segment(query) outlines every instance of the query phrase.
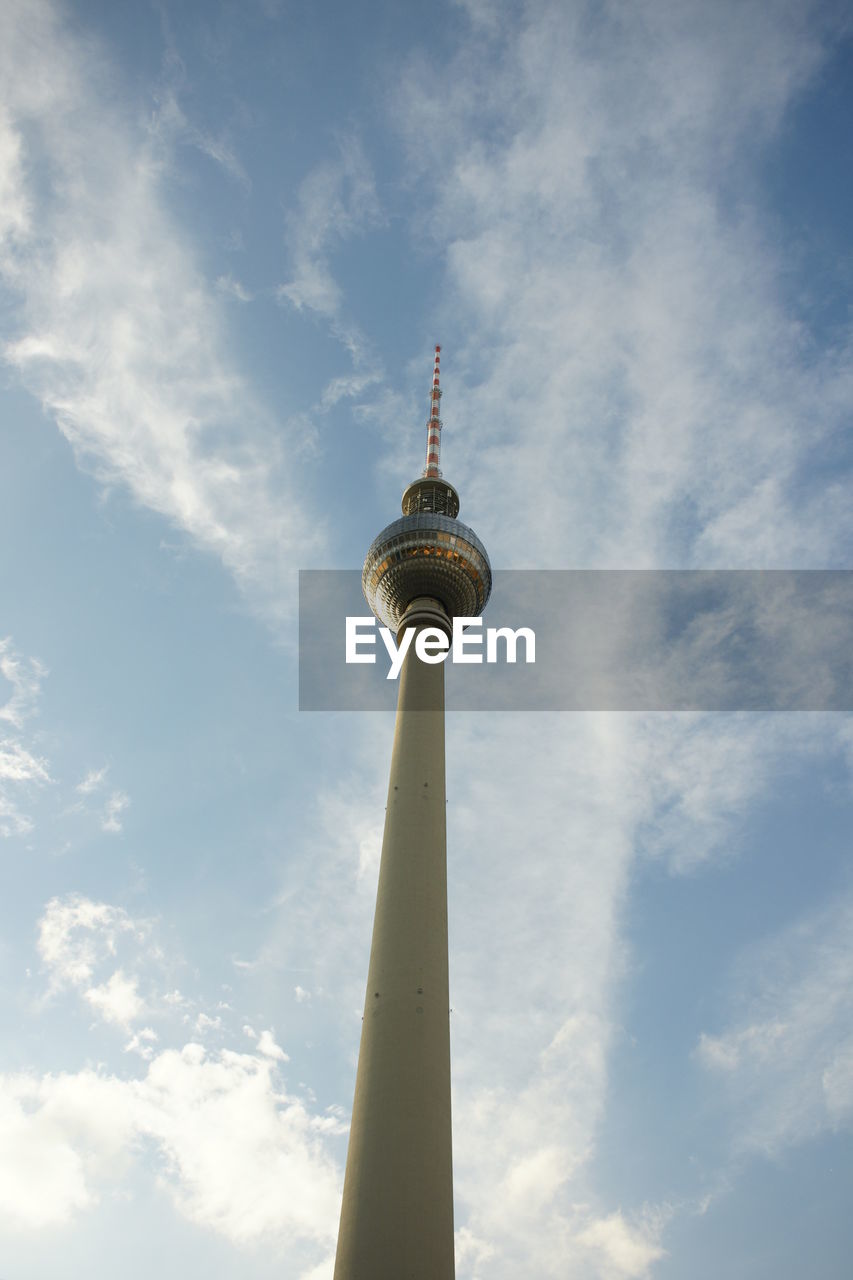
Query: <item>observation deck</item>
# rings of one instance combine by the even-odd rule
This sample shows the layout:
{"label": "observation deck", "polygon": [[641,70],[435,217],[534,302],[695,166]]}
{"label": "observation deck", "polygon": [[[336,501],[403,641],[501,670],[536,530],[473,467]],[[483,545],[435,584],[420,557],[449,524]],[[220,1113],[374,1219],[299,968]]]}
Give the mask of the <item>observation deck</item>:
{"label": "observation deck", "polygon": [[437,600],[450,618],[478,616],[484,609],[491,591],[491,568],[485,548],[473,530],[458,520],[439,513],[423,512],[406,516],[389,524],[370,545],[363,568],[362,587],[368,605],[380,621],[396,633],[408,605],[416,598],[425,597]]}

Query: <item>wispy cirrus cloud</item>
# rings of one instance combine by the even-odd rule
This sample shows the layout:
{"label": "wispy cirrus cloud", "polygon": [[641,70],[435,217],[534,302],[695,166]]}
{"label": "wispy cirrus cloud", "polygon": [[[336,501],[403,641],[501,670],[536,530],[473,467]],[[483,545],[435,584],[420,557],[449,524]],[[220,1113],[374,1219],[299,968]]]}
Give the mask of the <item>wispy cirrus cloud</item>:
{"label": "wispy cirrus cloud", "polygon": [[25,720],[32,712],[39,697],[43,680],[48,673],[43,664],[36,658],[23,659],[14,649],[11,638],[0,639],[0,674],[11,687],[11,694],[0,707],[0,720],[14,728],[21,728]]}
{"label": "wispy cirrus cloud", "polygon": [[0,639],[0,675],[11,687],[11,692],[0,708],[0,726],[6,726],[5,731],[0,731],[0,836],[24,835],[33,829],[33,820],[22,809],[32,788],[51,781],[48,761],[39,754],[35,745],[20,737],[26,721],[34,712],[46,672],[44,667],[36,658],[24,659],[15,650],[11,638]]}
{"label": "wispy cirrus cloud", "polygon": [[704,1032],[696,1045],[694,1057],[715,1082],[730,1109],[733,1150],[776,1153],[785,1147],[853,1124],[853,902],[850,895],[797,921],[782,933],[739,959],[732,976],[733,1019],[721,1033]]}
{"label": "wispy cirrus cloud", "polygon": [[[391,100],[419,210],[411,221],[416,242],[443,264],[440,313],[447,360],[447,473],[465,494],[465,509],[496,563],[507,567],[773,567],[847,565],[853,543],[845,423],[853,410],[853,352],[847,332],[815,336],[790,289],[790,259],[751,173],[832,51],[833,15],[818,7],[645,3],[630,7],[534,3],[507,20],[505,8],[477,2],[466,6],[473,22],[444,63],[425,46],[404,67]],[[622,907],[637,855],[660,857],[679,876],[739,855],[742,824],[790,768],[843,752],[843,735],[833,723],[666,717],[637,723],[610,717],[566,717],[558,727],[541,716],[483,730],[449,727],[448,760],[465,761],[450,793],[452,913],[461,922],[453,956],[454,1144],[460,1224],[471,1248],[461,1274],[565,1276],[568,1256],[581,1276],[652,1273],[666,1243],[667,1210],[623,1212],[599,1199],[591,1162],[602,1120],[625,961]],[[379,397],[367,425],[385,422]],[[841,1057],[829,1085],[840,1098]]]}
{"label": "wispy cirrus cloud", "polygon": [[17,783],[32,781],[49,781],[49,776],[45,762],[35,756],[19,743],[6,740],[0,744],[0,779]]}
{"label": "wispy cirrus cloud", "polygon": [[94,43],[77,39],[52,4],[39,0],[34,4],[7,4],[1,65],[5,89],[0,189],[4,196],[0,273],[17,300],[6,335],[5,357],[54,419],[84,465],[92,469],[102,485],[125,487],[136,501],[167,517],[201,547],[217,555],[266,616],[283,617],[292,605],[285,570],[291,552],[316,553],[323,539],[318,521],[304,519],[272,415],[257,399],[229,355],[221,303],[204,278],[190,244],[169,211],[169,130],[146,128],[116,101],[106,61]]}
{"label": "wispy cirrus cloud", "polygon": [[218,277],[216,281],[216,289],[227,296],[231,297],[242,303],[250,302],[254,295],[238,280],[231,273]]}
{"label": "wispy cirrus cloud", "polygon": [[[593,17],[582,6],[542,3],[527,7],[516,22],[478,26],[444,67],[424,52],[407,67],[393,102],[419,198],[419,234],[446,263],[443,287],[448,368],[461,371],[453,387],[453,418],[467,425],[453,439],[454,478],[464,486],[468,510],[491,510],[495,493],[514,518],[479,530],[503,565],[631,567],[687,565],[745,567],[846,564],[853,538],[848,488],[851,454],[839,445],[853,402],[853,352],[847,335],[816,343],[786,284],[791,261],[748,173],[830,53],[834,30],[831,12],[816,6],[680,5],[649,3],[602,6]],[[837,462],[830,481],[820,460],[829,452]]]}
{"label": "wispy cirrus cloud", "polygon": [[109,770],[109,766],[103,766],[99,769],[95,769],[89,770],[85,776],[76,787],[76,791],[82,795],[87,795],[91,794],[99,789],[103,783]]}
{"label": "wispy cirrus cloud", "polygon": [[[158,941],[158,919],[135,916],[122,907],[76,893],[50,899],[37,923],[37,950],[47,982],[46,992],[36,1007],[42,1009],[69,995],[81,1000],[84,1011],[95,1014],[98,1020],[90,1029],[121,1028],[129,1035],[123,1052],[135,1052],[148,1061],[155,1055],[153,1047],[164,1036],[192,1034],[204,1043],[212,1036],[218,1045],[232,1032],[233,1010],[229,1002],[191,998],[176,988],[168,988],[172,963]],[[282,1062],[290,1060],[269,1027],[258,1032],[244,1025],[259,1055]]]}
{"label": "wispy cirrus cloud", "polygon": [[[6,703],[0,705],[0,836],[27,835],[35,828],[35,821],[29,812],[37,789],[57,781],[52,775],[50,763],[39,749],[37,737],[28,737],[27,723],[36,712],[43,681],[48,673],[43,664],[35,658],[25,659],[15,649],[11,638],[0,640],[0,674],[12,688]],[[65,810],[65,814],[86,812],[90,801],[104,786],[109,770],[106,765],[96,769],[90,769],[74,788],[77,798]],[[130,803],[129,795],[115,787],[103,802],[99,816],[101,830],[117,835],[122,829],[122,815]]]}
{"label": "wispy cirrus cloud", "polygon": [[[446,69],[428,50],[395,104],[411,149],[408,178],[420,178],[416,233],[445,264],[442,295],[453,385],[453,476],[495,560],[507,564],[829,563],[844,557],[850,517],[841,482],[811,483],[812,452],[836,439],[851,407],[848,348],[816,352],[781,287],[780,258],[749,201],[727,201],[726,174],[770,136],[826,53],[810,7],[605,5],[595,23],[579,5],[528,5],[516,18],[480,0],[467,6],[479,23]],[[639,734],[606,718],[551,724],[539,716],[526,725],[451,728],[448,758],[465,763],[451,792],[457,1157],[462,1274],[566,1276],[566,1256],[583,1277],[648,1274],[664,1246],[666,1213],[600,1202],[589,1170],[603,1111],[624,959],[620,912],[638,844],[682,874],[734,853],[739,821],[798,747],[727,725],[656,726]],[[58,54],[55,28],[42,41],[54,55],[55,101],[20,110],[2,145],[9,275],[31,298],[17,358],[22,374],[107,481],[120,483],[217,552],[250,587],[290,534],[267,519],[276,470],[232,430],[242,389],[224,351],[210,296],[165,210],[161,131],[144,140],[117,116],[102,135],[114,174],[83,197],[58,124],[49,147],[82,225],[99,227],[97,194],[106,193],[105,266],[74,241],[75,220],[59,214],[37,271],[30,239],[39,186],[27,177],[40,124],[25,137],[17,117],[43,122],[101,92],[66,80],[80,52]],[[240,1209],[254,1230],[300,1230],[242,1199],[228,1177],[250,1160],[276,1186],[279,1128],[262,1072],[191,1051],[186,1064],[159,1053],[162,1107],[134,1129],[167,1153],[184,1212],[229,1234]],[[381,767],[364,766],[346,786],[324,790],[313,857],[293,855],[280,905],[289,923],[260,958],[289,950],[318,977],[352,972],[351,956],[366,945],[381,816]],[[361,350],[334,273],[335,247],[358,229],[346,160],[337,175],[309,179],[290,223],[293,264],[281,301],[317,315]],[[757,1014],[703,1040],[709,1066],[747,1078],[791,1020],[770,998]],[[81,1207],[97,1194],[85,1162],[86,1144],[53,1129],[59,1204]],[[207,1145],[228,1116],[193,1101],[219,1089],[218,1099],[260,1097],[242,1116],[246,1132],[276,1135],[270,1147]],[[12,1106],[13,1125],[49,1124],[57,1094],[41,1076]],[[127,959],[105,956],[75,991],[98,991],[136,976]],[[842,1045],[823,1064],[821,1088],[843,1116],[847,1060]],[[104,374],[91,372],[102,335],[87,344],[87,307],[115,327]],[[122,1143],[127,1090],[91,1085]],[[344,978],[345,1043],[356,1045],[361,979]],[[370,390],[354,358],[354,377],[330,383],[320,405]],[[387,726],[358,740],[357,759],[384,760]],[[196,1127],[163,1119],[185,1086]],[[132,312],[165,354],[154,376]],[[145,225],[153,228],[147,290]],[[275,1068],[275,1054],[242,1055]],[[21,102],[38,90],[15,81]]]}
{"label": "wispy cirrus cloud", "polygon": [[[639,1210],[608,1222],[618,1206],[599,1203],[588,1173],[605,1107],[609,1055],[624,957],[619,918],[633,856],[632,833],[650,798],[633,781],[636,739],[618,717],[513,716],[506,720],[448,718],[448,797],[455,1174],[460,1275],[511,1275],[528,1266],[540,1275],[565,1275],[568,1256],[584,1261],[577,1275],[618,1275],[614,1265],[595,1262],[623,1227],[625,1257],[636,1237],[632,1275],[644,1276],[660,1248],[665,1219],[646,1222]],[[314,836],[292,850],[261,961],[280,970],[301,964],[326,997],[312,1004],[314,1033],[332,1017],[326,1033],[355,1053],[365,976],[349,962],[367,946],[381,840],[383,769],[391,722],[357,726],[353,717],[350,756],[363,762],[334,787],[321,787]],[[582,1245],[575,1240],[600,1219],[606,1223]]]}
{"label": "wispy cirrus cloud", "polygon": [[[114,789],[106,799],[100,817],[101,828],[106,832],[119,833],[122,829],[121,815],[130,806],[130,797],[121,789]],[[90,769],[75,789],[78,794],[84,797],[88,797],[100,791],[104,786],[110,767],[106,765],[98,769]],[[78,804],[75,808],[83,807]]]}
{"label": "wispy cirrus cloud", "polygon": [[251,187],[250,179],[237,154],[229,127],[214,129],[203,126],[186,108],[185,101],[192,91],[192,85],[176,34],[172,17],[166,7],[159,10],[160,33],[163,41],[160,82],[154,90],[155,108],[150,118],[149,129],[159,135],[170,151],[177,145],[194,147],[218,166],[247,193]]}
{"label": "wispy cirrus cloud", "polygon": [[[821,387],[777,289],[780,266],[755,222],[727,225],[707,184],[719,180],[715,114],[726,114],[721,145],[730,154],[753,110],[768,133],[820,60],[819,42],[772,34],[766,80],[743,90],[757,99],[728,115],[724,31],[702,82],[709,96],[699,121],[674,101],[662,120],[641,120],[674,167],[694,126],[701,153],[689,152],[698,171],[626,171],[624,196],[609,223],[600,167],[617,172],[630,156],[632,121],[598,147],[595,133],[619,92],[573,63],[568,39],[532,23],[528,40],[506,42],[509,77],[472,63],[474,83],[462,73],[470,46],[446,75],[432,64],[405,83],[417,146],[423,148],[431,119],[457,123],[435,129],[437,153],[427,161],[443,178],[423,227],[447,253],[447,297],[471,325],[455,360],[475,390],[454,389],[454,418],[468,425],[454,440],[454,480],[460,479],[471,516],[494,556],[506,562],[635,564],[831,562],[842,555],[849,526],[841,485],[809,486],[814,435],[800,431],[817,396],[822,440],[836,434],[851,390],[842,358],[829,354]],[[463,921],[453,955],[455,1164],[461,1227],[460,1275],[647,1275],[662,1255],[669,1208],[625,1214],[597,1201],[589,1169],[605,1104],[608,1064],[624,957],[620,915],[629,873],[638,850],[663,858],[677,875],[738,854],[740,824],[792,763],[841,751],[843,734],[825,722],[668,717],[631,725],[606,716],[550,725],[542,716],[469,734],[450,727],[447,758],[466,762],[455,778],[449,818],[460,880],[451,881],[452,917]],[[577,113],[594,131],[572,167],[572,110],[547,99],[557,84],[587,96]],[[536,127],[513,132],[512,106],[537,102]],[[496,141],[490,148],[474,142],[484,109],[492,112]],[[688,39],[675,61],[701,56]],[[750,48],[764,39],[754,10]],[[627,38],[619,53],[640,69]],[[466,1032],[465,1007],[478,1012]],[[711,430],[719,414],[731,428]]]}
{"label": "wispy cirrus cloud", "polygon": [[[479,4],[477,30],[458,42],[446,67],[426,48],[404,72],[393,105],[407,150],[407,180],[418,185],[413,237],[443,264],[441,309],[453,383],[452,476],[495,561],[508,565],[843,564],[852,531],[843,483],[812,478],[815,455],[837,437],[852,405],[849,348],[816,351],[782,285],[786,264],[751,198],[728,201],[730,175],[768,141],[827,55],[827,32],[804,11],[768,12],[756,6],[679,6],[606,7],[594,21],[581,7],[541,4],[499,23]],[[460,1220],[460,1274],[565,1276],[568,1256],[578,1276],[647,1275],[662,1255],[669,1210],[602,1203],[591,1169],[607,1097],[608,1068],[625,960],[621,912],[638,846],[682,875],[736,854],[739,823],[788,762],[814,750],[836,751],[835,735],[751,727],[709,720],[636,726],[603,717],[551,724],[542,716],[505,727],[449,728],[448,757],[466,761],[451,790],[452,918],[460,921],[453,954],[455,1159]],[[279,906],[289,922],[261,958],[281,965],[285,950],[317,976],[346,971],[345,958],[367,933],[370,903],[359,891],[375,870],[374,771],[366,768],[324,801],[334,819],[305,859],[293,855]],[[288,223],[293,266],[280,299],[340,326],[346,304],[334,273],[334,252],[353,229],[345,165],[309,174]],[[375,395],[376,420],[390,421],[391,394]],[[360,983],[346,978],[345,1009],[360,1004]],[[316,927],[331,915],[338,925],[334,938]]]}
{"label": "wispy cirrus cloud", "polygon": [[644,858],[661,859],[674,875],[690,875],[737,859],[743,851],[742,825],[759,803],[766,802],[780,778],[821,761],[836,760],[844,766],[847,741],[844,719],[831,714],[757,714],[701,715],[677,714],[644,717],[634,727],[629,784],[637,802],[638,823],[634,835],[635,853]]}
{"label": "wispy cirrus cloud", "polygon": [[[616,1227],[592,1228],[617,1208],[600,1203],[589,1170],[604,1112],[617,998],[625,962],[620,919],[633,855],[632,832],[644,802],[629,784],[634,745],[627,727],[618,717],[515,715],[505,721],[451,720],[448,733],[450,865],[454,1076],[454,1162],[460,1221],[472,1252],[466,1274],[483,1274],[506,1277],[526,1268],[547,1276],[615,1274],[595,1261]],[[637,1249],[632,1275],[644,1275],[655,1252]],[[635,1234],[626,1208],[625,1235]],[[477,762],[462,770],[451,762]]]}
{"label": "wispy cirrus cloud", "polygon": [[291,279],[280,285],[276,293],[281,302],[314,313],[326,322],[333,337],[346,349],[352,362],[352,373],[333,378],[321,394],[318,409],[325,413],[342,399],[361,397],[367,389],[383,381],[383,373],[366,334],[348,317],[345,296],[333,273],[333,255],[347,241],[383,224],[384,218],[370,166],[359,137],[351,134],[339,140],[337,158],[319,163],[304,178],[286,220],[286,236],[291,262]]}
{"label": "wispy cirrus cloud", "polygon": [[121,815],[130,806],[130,799],[125,792],[117,790],[112,792],[107,801],[102,814],[101,823],[102,828],[105,832],[118,833],[122,831],[123,826]]}
{"label": "wispy cirrus cloud", "polygon": [[336,248],[348,239],[382,223],[383,219],[371,171],[361,143],[356,136],[348,136],[340,141],[338,158],[320,164],[311,170],[300,185],[295,205],[287,217],[287,237],[292,263],[291,279],[279,287],[279,296],[299,309],[308,308],[328,320],[336,320],[340,317],[343,295],[331,272],[330,258]]}
{"label": "wispy cirrus cloud", "polygon": [[[455,1187],[459,1275],[509,1277],[529,1267],[544,1276],[609,1277],[654,1275],[673,1218],[697,1212],[675,1185],[670,1203],[613,1203],[595,1177],[596,1155],[607,1112],[611,1054],[622,1030],[624,983],[632,965],[623,919],[631,883],[646,859],[659,859],[672,875],[697,878],[734,862],[742,852],[744,824],[778,779],[818,760],[842,761],[847,741],[832,717],[655,716],[515,714],[499,718],[457,713],[447,716],[448,818]],[[355,1053],[365,973],[350,961],[367,947],[381,839],[381,820],[390,720],[359,724],[349,716],[347,757],[359,762],[345,779],[322,778],[310,836],[292,848],[267,936],[254,965],[282,970],[301,965],[325,996],[312,1004],[312,1027]]]}

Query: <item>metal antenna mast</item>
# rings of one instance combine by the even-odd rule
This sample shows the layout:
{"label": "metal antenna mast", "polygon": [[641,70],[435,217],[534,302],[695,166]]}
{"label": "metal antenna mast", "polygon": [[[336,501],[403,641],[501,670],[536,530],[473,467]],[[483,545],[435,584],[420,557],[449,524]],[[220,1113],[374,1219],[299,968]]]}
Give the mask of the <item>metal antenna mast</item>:
{"label": "metal antenna mast", "polygon": [[434,360],[433,381],[430,396],[430,414],[427,424],[427,442],[426,465],[423,472],[423,477],[439,478],[441,474],[439,467],[440,445],[442,424],[439,413],[441,393],[440,384],[440,346],[436,344]]}

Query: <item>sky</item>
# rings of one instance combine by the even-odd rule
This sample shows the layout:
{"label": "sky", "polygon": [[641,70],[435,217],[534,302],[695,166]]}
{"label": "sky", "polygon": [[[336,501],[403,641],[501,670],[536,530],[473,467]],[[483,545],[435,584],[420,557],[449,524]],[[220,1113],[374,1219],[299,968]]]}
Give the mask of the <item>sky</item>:
{"label": "sky", "polygon": [[[847,5],[793,0],[370,4],[205,0],[133,4],[0,0],[0,859],[0,1275],[9,1280],[55,1276],[329,1280],[332,1269],[391,748],[391,713],[298,711],[297,571],[356,568],[422,465],[433,344],[442,343],[443,469],[497,569],[843,569],[852,566],[853,41]],[[461,1280],[834,1279],[849,1274],[853,1172],[853,725],[844,713],[453,712],[447,718],[449,892],[457,1277]]]}

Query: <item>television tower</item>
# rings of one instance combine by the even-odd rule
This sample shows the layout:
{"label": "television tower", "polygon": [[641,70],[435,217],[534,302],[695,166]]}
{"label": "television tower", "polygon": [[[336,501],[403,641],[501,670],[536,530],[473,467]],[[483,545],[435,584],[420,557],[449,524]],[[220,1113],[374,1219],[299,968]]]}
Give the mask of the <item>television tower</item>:
{"label": "television tower", "polygon": [[[417,657],[413,640],[401,670],[379,878],[334,1276],[335,1280],[454,1280],[454,1257],[449,1022],[444,721],[444,662],[426,663]],[[407,487],[402,498],[403,516],[386,527],[371,544],[364,563],[362,585],[367,602],[378,619],[400,637],[405,628],[437,628],[450,637],[453,618],[479,616],[491,591],[491,571],[485,548],[471,529],[458,521],[459,497],[440,472],[440,347],[436,346],[427,433],[426,465],[421,476]]]}

